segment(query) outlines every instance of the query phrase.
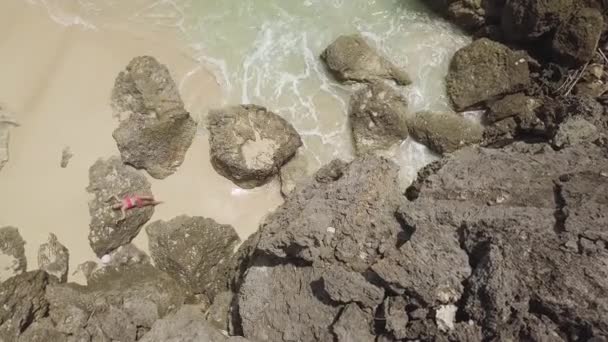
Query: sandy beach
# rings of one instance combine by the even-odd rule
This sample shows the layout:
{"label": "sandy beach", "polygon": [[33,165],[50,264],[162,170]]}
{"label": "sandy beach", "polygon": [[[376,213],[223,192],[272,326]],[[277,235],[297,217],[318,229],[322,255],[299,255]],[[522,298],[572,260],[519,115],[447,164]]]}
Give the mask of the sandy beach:
{"label": "sandy beach", "polygon": [[[37,268],[36,256],[39,245],[47,240],[49,232],[54,232],[71,253],[70,267],[73,271],[78,263],[95,258],[87,240],[89,217],[87,202],[88,168],[99,158],[119,154],[111,133],[117,124],[109,104],[110,93],[116,76],[134,56],[151,54],[168,67],[179,86],[186,107],[196,121],[204,116],[208,109],[223,104],[222,92],[214,76],[190,57],[186,48],[182,47],[176,32],[138,26],[136,30],[93,30],[78,26],[63,26],[51,20],[43,7],[33,5],[21,0],[5,0],[0,3],[0,47],[4,52],[0,57],[0,72],[3,76],[0,85],[0,100],[14,115],[20,126],[10,131],[10,160],[0,172],[0,226],[16,226],[27,243],[28,270]],[[276,181],[264,187],[249,191],[241,190],[215,172],[209,161],[207,136],[201,129],[178,172],[162,181],[150,179],[155,196],[165,203],[157,207],[152,220],[167,219],[183,214],[205,216],[234,226],[243,239],[255,231],[261,218],[282,202]],[[74,155],[67,168],[60,168],[61,153],[68,146]],[[148,248],[143,230],[134,242],[142,249]],[[84,278],[78,275],[69,279],[81,283]]]}

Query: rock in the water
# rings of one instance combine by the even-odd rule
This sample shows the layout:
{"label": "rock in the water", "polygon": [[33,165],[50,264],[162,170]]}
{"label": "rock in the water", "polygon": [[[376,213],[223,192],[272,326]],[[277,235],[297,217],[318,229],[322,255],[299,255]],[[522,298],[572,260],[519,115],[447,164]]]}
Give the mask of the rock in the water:
{"label": "rock in the water", "polygon": [[339,37],[324,50],[320,57],[325,61],[328,68],[339,81],[346,82],[369,82],[384,79],[394,80],[398,85],[407,85],[412,82],[405,71],[399,68],[382,56],[366,42],[362,36],[356,34],[354,35],[344,35]]}
{"label": "rock in the water", "polygon": [[407,123],[412,137],[432,150],[440,154],[449,153],[453,152],[462,147],[480,142],[483,134],[483,129],[481,125],[463,117],[455,113],[443,112],[419,112]]}
{"label": "rock in the water", "polygon": [[502,28],[506,38],[512,41],[518,42],[535,40],[552,31],[558,27],[562,22],[568,18],[574,7],[575,0],[552,0],[548,1],[528,0],[510,0],[505,2],[505,6],[502,15],[501,22]]}
{"label": "rock in the water", "polygon": [[72,154],[70,147],[65,147],[62,151],[62,155],[60,163],[60,165],[62,168],[66,168],[67,167],[70,160],[73,156],[73,152]]}
{"label": "rock in the water", "polygon": [[9,160],[9,147],[10,129],[19,125],[12,116],[1,107],[0,108],[0,171]]}
{"label": "rock in the water", "polygon": [[119,127],[112,133],[120,151],[123,161],[139,169],[144,169],[154,178],[163,179],[174,173],[179,166],[183,163],[186,153],[192,142],[196,132],[196,123],[185,109],[179,94],[178,89],[167,68],[152,57],[145,56],[134,58],[123,72],[117,77],[112,94],[113,107],[119,114],[125,113],[129,116],[120,122]]}
{"label": "rock in the water", "polygon": [[[461,27],[470,30],[474,30],[483,26],[486,22],[486,15],[485,10],[483,7],[484,1],[455,0],[451,2],[447,8],[447,17]],[[486,3],[492,1],[485,1]]]}
{"label": "rock in the water", "polygon": [[149,239],[149,249],[156,266],[192,289],[193,293],[206,295],[212,301],[216,294],[227,289],[229,276],[227,267],[236,247],[241,242],[233,226],[219,224],[212,219],[200,217],[179,216],[169,221],[157,221],[150,224],[145,228]]}
{"label": "rock in the water", "polygon": [[41,245],[38,251],[38,267],[50,274],[57,277],[62,282],[66,282],[67,280],[69,268],[69,250],[59,242],[55,234],[50,233],[49,236],[48,242]]}
{"label": "rock in the water", "polygon": [[241,337],[229,337],[223,334],[217,329],[211,326],[204,318],[202,313],[194,306],[186,305],[181,308],[175,313],[171,314],[155,323],[150,331],[146,333],[140,342],[173,342],[171,341],[196,342],[200,341],[209,342],[247,342],[247,340]]}
{"label": "rock in the water", "polygon": [[302,186],[311,181],[313,175],[315,171],[315,161],[310,158],[310,154],[305,154],[298,150],[293,158],[282,167],[280,171],[281,193],[285,198],[293,192],[296,187]]}
{"label": "rock in the water", "polygon": [[568,119],[560,125],[558,130],[553,139],[553,145],[559,148],[561,148],[595,140],[599,138],[599,133],[597,127],[581,117],[574,117]]}
{"label": "rock in the water", "polygon": [[208,121],[211,161],[217,172],[243,188],[253,188],[267,183],[271,177],[279,172],[279,168],[291,158],[302,144],[300,136],[290,123],[263,107],[255,105],[241,105],[210,111]]}
{"label": "rock in the water", "polygon": [[362,311],[357,304],[351,303],[344,308],[335,324],[332,327],[333,332],[336,337],[337,342],[375,342],[375,336],[371,333],[372,323],[372,319],[370,319],[369,315]]}
{"label": "rock in the water", "polygon": [[408,136],[408,130],[406,121],[407,109],[407,100],[395,90],[384,83],[378,82],[374,82],[355,93],[351,99],[349,113],[350,121],[357,154],[361,155],[376,150],[387,150],[392,146],[401,142]]}
{"label": "rock in the water", "polygon": [[0,341],[16,341],[19,335],[29,327],[33,323],[42,319],[47,316],[49,308],[49,304],[45,297],[45,291],[48,285],[57,282],[55,278],[49,276],[46,272],[38,270],[24,273],[15,276],[3,282],[0,286]]}
{"label": "rock in the water", "polygon": [[[466,148],[436,164],[432,171],[422,174],[415,185],[419,190],[407,192],[413,200],[406,212],[420,219],[412,239],[422,230],[436,229],[457,231],[460,244],[468,256],[472,270],[471,276],[462,284],[465,301],[459,307],[472,321],[480,325],[486,339],[513,340],[561,340],[577,340],[608,335],[608,299],[600,293],[608,291],[608,276],[605,265],[608,261],[608,256],[605,252],[605,216],[600,208],[605,206],[608,178],[600,176],[608,167],[604,151],[593,145],[581,145],[557,151],[541,146],[516,144],[506,149],[496,150]],[[452,314],[444,306],[440,326],[451,329],[445,318]]]}
{"label": "rock in the water", "polygon": [[599,40],[604,29],[604,20],[601,12],[596,9],[588,8],[583,8],[574,13],[570,19],[559,27],[553,39],[552,46],[554,52],[558,60],[564,64],[570,66],[579,66],[589,62],[592,58],[597,48]]}
{"label": "rock in the water", "polygon": [[46,296],[49,303],[49,316],[55,325],[55,329],[80,341],[115,341],[130,342],[135,341],[151,328],[155,322],[181,306],[187,293],[177,282],[150,265],[138,264],[129,266],[113,267],[106,267],[94,274],[87,287],[71,284],[60,284],[47,287]]}
{"label": "rock in the water", "polygon": [[456,52],[451,62],[446,80],[447,86],[447,92],[451,99],[456,110],[460,111],[508,93],[513,93],[524,89],[530,83],[530,74],[525,53],[516,52],[501,44],[482,37]]}
{"label": "rock in the water", "polygon": [[94,252],[99,257],[109,253],[121,246],[129,243],[139,233],[140,229],[152,216],[154,212],[153,206],[148,206],[141,208],[134,208],[127,211],[127,215],[125,221],[117,222],[121,216],[120,211],[112,209],[112,196],[117,196],[120,200],[125,196],[137,195],[142,196],[151,196],[151,185],[144,175],[136,170],[123,164],[119,157],[112,157],[106,160],[100,159],[89,168],[89,184],[86,190],[94,196],[88,203],[91,219],[90,226],[89,241]]}
{"label": "rock in the water", "polygon": [[17,228],[11,227],[0,228],[0,282],[1,282],[11,277],[25,272],[27,268],[27,262],[25,254],[25,242],[22,238]]}

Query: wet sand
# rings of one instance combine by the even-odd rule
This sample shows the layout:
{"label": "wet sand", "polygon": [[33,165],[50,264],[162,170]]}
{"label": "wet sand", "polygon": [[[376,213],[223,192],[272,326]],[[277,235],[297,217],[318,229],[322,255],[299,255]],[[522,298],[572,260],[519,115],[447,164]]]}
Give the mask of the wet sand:
{"label": "wet sand", "polygon": [[[70,251],[70,272],[81,262],[95,259],[87,239],[89,218],[87,203],[88,168],[99,158],[119,154],[111,134],[117,123],[110,108],[109,99],[115,77],[134,56],[151,55],[168,66],[178,84],[187,109],[197,121],[211,108],[223,104],[222,92],[215,78],[193,59],[180,43],[176,33],[140,27],[135,31],[87,30],[80,26],[63,26],[52,21],[43,7],[31,5],[22,0],[1,0],[0,5],[0,64],[0,101],[13,112],[21,127],[11,130],[10,147],[10,160],[0,172],[0,226],[11,225],[17,227],[25,240],[29,270],[37,268],[37,251],[40,244],[45,242],[52,231]],[[242,190],[217,174],[210,165],[207,136],[201,129],[178,172],[162,181],[150,179],[155,196],[166,203],[157,207],[152,220],[167,219],[183,214],[211,217],[221,223],[232,224],[243,239],[255,231],[261,218],[282,202],[277,181],[252,191]],[[60,167],[62,151],[68,145],[74,155],[66,169]],[[144,230],[134,241],[141,249],[148,249]],[[82,282],[83,276],[71,276],[70,280]]]}

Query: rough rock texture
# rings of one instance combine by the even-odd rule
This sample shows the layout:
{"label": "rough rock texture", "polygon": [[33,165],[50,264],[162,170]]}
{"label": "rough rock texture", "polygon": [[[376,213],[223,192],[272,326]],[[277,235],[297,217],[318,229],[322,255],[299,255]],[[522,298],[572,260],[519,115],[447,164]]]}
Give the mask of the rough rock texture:
{"label": "rough rock texture", "polygon": [[601,12],[596,9],[584,8],[574,13],[568,22],[561,24],[553,38],[552,47],[557,59],[565,65],[574,66],[580,66],[590,61],[597,48],[600,37],[604,29],[604,20]]}
{"label": "rough rock texture", "polygon": [[260,106],[252,105],[241,105],[210,111],[208,117],[208,123],[211,160],[212,164],[218,173],[231,180],[236,184],[244,188],[253,188],[264,184],[269,181],[272,176],[278,173],[280,167],[288,161],[302,144],[300,137],[292,125],[279,116]]}
{"label": "rough rock texture", "polygon": [[488,123],[493,123],[509,117],[535,117],[535,110],[543,104],[538,100],[521,93],[508,95],[501,99],[491,104],[490,104],[486,119]]}
{"label": "rough rock texture", "polygon": [[225,292],[218,293],[215,297],[212,304],[209,308],[205,314],[205,319],[217,328],[225,331],[229,331],[230,312],[230,308],[233,302],[234,294],[230,291],[223,291]]}
{"label": "rough rock texture", "polygon": [[57,282],[55,278],[51,277],[43,271],[32,271],[17,275],[3,282],[0,286],[0,340],[5,341],[13,341],[34,322],[40,320],[47,315],[49,308],[49,304],[45,297],[45,288],[50,284]]}
{"label": "rough rock texture", "polygon": [[568,119],[560,125],[558,130],[552,141],[554,146],[558,148],[561,148],[587,142],[592,142],[599,138],[598,128],[583,118],[577,117]]}
{"label": "rough rock texture", "polygon": [[67,280],[69,268],[69,252],[67,248],[60,243],[55,235],[51,233],[49,236],[48,242],[40,245],[38,252],[38,267],[50,274],[57,277],[62,282],[66,282]]}
{"label": "rough rock texture", "polygon": [[293,192],[296,187],[301,187],[312,179],[312,177],[316,170],[317,163],[310,154],[304,154],[302,150],[298,150],[293,158],[284,165],[280,171],[281,193],[285,198]]}
{"label": "rough rock texture", "polygon": [[447,86],[447,92],[453,103],[456,110],[460,111],[472,106],[494,99],[502,95],[519,91],[525,88],[529,83],[530,74],[525,53],[516,52],[501,44],[482,37],[456,52],[451,62],[446,80]]}
{"label": "rough rock texture", "polygon": [[145,229],[149,240],[149,249],[156,266],[190,288],[196,294],[205,294],[211,301],[218,292],[226,290],[228,285],[228,273],[227,267],[236,247],[241,242],[233,226],[219,224],[212,219],[200,217],[179,216],[169,221],[157,221],[150,224]]}
{"label": "rough rock texture", "polygon": [[608,284],[605,264],[608,260],[604,229],[606,222],[603,212],[607,202],[605,197],[608,178],[601,176],[608,166],[605,151],[592,145],[581,145],[556,152],[544,145],[516,144],[507,149],[495,150],[470,148],[459,151],[448,158],[428,167],[408,191],[408,196],[415,200],[406,212],[422,219],[413,236],[412,242],[421,229],[451,229],[458,232],[460,245],[468,253],[472,274],[463,284],[464,296],[459,308],[476,324],[480,325],[485,338],[489,340],[558,340],[573,341],[608,336],[608,301],[601,293],[608,291]]}
{"label": "rough rock texture", "polygon": [[336,79],[342,82],[367,82],[384,79],[394,80],[398,85],[409,85],[411,81],[407,73],[399,68],[382,56],[369,45],[361,35],[344,35],[339,37],[326,48],[321,55],[331,73],[332,72]]}
{"label": "rough rock texture", "polygon": [[485,1],[477,0],[457,0],[451,2],[447,8],[447,17],[465,29],[472,30],[478,29],[486,23],[486,13],[482,3]]}
{"label": "rough rock texture", "polygon": [[544,105],[539,112],[539,118],[543,121],[550,139],[559,131],[561,125],[571,119],[578,118],[584,119],[595,126],[601,134],[607,135],[608,131],[608,117],[605,113],[603,106],[594,99],[587,96],[570,96],[564,98],[556,99],[552,101],[545,101]]}
{"label": "rough rock texture", "polygon": [[332,330],[338,342],[375,342],[375,336],[370,332],[372,327],[372,319],[364,312],[359,308],[357,304],[351,303],[344,308],[335,324],[332,326]]}
{"label": "rough rock texture", "polygon": [[483,130],[482,126],[455,113],[429,112],[420,112],[415,114],[413,118],[408,121],[408,125],[411,136],[418,141],[437,153],[443,154],[452,152],[462,147],[480,142],[482,138]]}
{"label": "rough rock texture", "polygon": [[200,311],[194,306],[186,305],[181,308],[175,313],[171,314],[164,318],[157,321],[152,328],[140,341],[143,342],[195,342],[199,341],[212,342],[247,342],[247,340],[241,337],[230,337],[226,336],[207,322]]}
{"label": "rough rock texture", "polygon": [[19,126],[16,120],[5,110],[0,106],[0,171],[9,160],[9,149],[10,129]]}
{"label": "rough rock texture", "polygon": [[115,110],[118,114],[126,113],[128,117],[120,122],[119,127],[112,133],[120,151],[123,161],[139,169],[145,169],[154,178],[162,179],[174,173],[183,162],[185,155],[193,140],[196,130],[196,123],[185,109],[179,94],[178,89],[167,68],[152,57],[145,56],[134,58],[128,65],[126,69],[118,75],[112,94],[112,103]]}
{"label": "rough rock texture", "polygon": [[25,272],[27,268],[27,260],[25,254],[25,242],[22,238],[17,228],[11,227],[0,228],[0,282],[1,282],[13,276]]}
{"label": "rough rock texture", "polygon": [[100,159],[89,168],[89,184],[86,191],[94,196],[88,203],[91,219],[90,226],[89,241],[94,252],[100,257],[123,245],[127,244],[139,233],[140,229],[153,215],[154,210],[152,206],[127,210],[126,220],[116,223],[121,214],[119,210],[113,210],[111,197],[115,195],[120,199],[128,195],[151,196],[151,186],[144,175],[130,167],[123,164],[120,158],[112,157],[106,160]]}
{"label": "rough rock texture", "polygon": [[[109,262],[103,264],[102,266],[109,267],[131,266],[137,264],[151,264],[150,257],[134,245],[130,243],[118,248],[107,255],[109,258]],[[86,280],[88,281],[96,271],[103,270],[97,261],[87,261],[78,265],[74,273],[78,272],[82,272]]]}
{"label": "rough rock texture", "polygon": [[502,12],[501,25],[506,38],[512,41],[528,41],[535,40],[555,29],[565,20],[568,18],[574,7],[575,0],[553,0],[549,1],[529,0],[510,0],[505,2],[504,11]]}
{"label": "rough rock texture", "polygon": [[69,162],[73,156],[73,154],[69,146],[67,146],[62,150],[62,154],[60,162],[60,166],[61,168],[65,168],[68,166]]}
{"label": "rough rock texture", "polygon": [[386,84],[379,82],[375,82],[354,93],[350,101],[349,117],[357,154],[360,155],[377,150],[384,150],[388,149],[392,146],[401,142],[408,136],[408,130],[406,121],[407,111],[407,100],[395,90]]}
{"label": "rough rock texture", "polygon": [[49,316],[54,325],[56,330],[78,341],[81,339],[97,341],[119,341],[126,342],[135,341],[151,328],[156,321],[181,306],[184,301],[186,293],[173,279],[149,265],[133,265],[121,267],[106,267],[101,271],[96,272],[89,282],[87,287],[71,284],[49,286],[46,291],[46,296],[49,303]]}

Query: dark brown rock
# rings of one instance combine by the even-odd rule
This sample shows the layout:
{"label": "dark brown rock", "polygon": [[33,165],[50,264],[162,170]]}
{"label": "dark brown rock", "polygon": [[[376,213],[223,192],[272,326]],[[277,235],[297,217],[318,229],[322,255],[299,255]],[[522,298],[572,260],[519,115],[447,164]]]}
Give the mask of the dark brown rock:
{"label": "dark brown rock", "polygon": [[599,40],[604,29],[604,20],[601,12],[595,9],[588,8],[584,8],[575,12],[568,21],[563,23],[558,29],[553,38],[552,47],[557,60],[567,66],[577,67],[589,62],[592,58],[597,48]]}
{"label": "dark brown rock", "polygon": [[548,1],[528,0],[511,0],[506,1],[501,20],[503,30],[507,39],[516,42],[536,40],[555,29],[564,21],[569,17],[574,7],[575,0],[552,0]]}

